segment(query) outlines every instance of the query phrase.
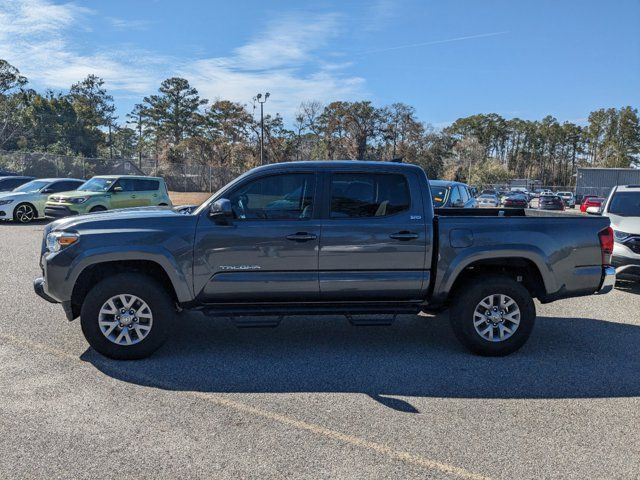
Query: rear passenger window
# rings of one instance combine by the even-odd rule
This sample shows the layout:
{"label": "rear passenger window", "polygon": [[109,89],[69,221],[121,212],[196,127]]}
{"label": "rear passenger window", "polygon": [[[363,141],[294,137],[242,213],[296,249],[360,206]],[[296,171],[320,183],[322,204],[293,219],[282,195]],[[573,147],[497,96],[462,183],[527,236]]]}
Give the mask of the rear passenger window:
{"label": "rear passenger window", "polygon": [[7,179],[9,180],[4,180],[6,181],[2,183],[2,187],[4,187],[12,189],[27,183],[28,180],[22,179]]}
{"label": "rear passenger window", "polygon": [[134,179],[134,185],[136,191],[155,191],[159,189],[159,180],[143,179]]}
{"label": "rear passenger window", "polygon": [[119,178],[114,186],[114,188],[119,187],[121,188],[123,192],[129,192],[136,191],[135,186],[135,180],[130,178]]}
{"label": "rear passenger window", "polygon": [[382,217],[398,213],[409,209],[410,203],[409,189],[405,176],[397,174],[337,173],[332,176],[331,195],[331,218],[340,218]]}

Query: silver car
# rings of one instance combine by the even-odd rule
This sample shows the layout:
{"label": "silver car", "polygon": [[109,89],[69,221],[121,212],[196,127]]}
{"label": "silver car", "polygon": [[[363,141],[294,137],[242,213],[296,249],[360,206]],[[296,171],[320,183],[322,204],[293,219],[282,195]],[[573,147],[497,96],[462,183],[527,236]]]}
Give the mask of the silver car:
{"label": "silver car", "polygon": [[561,191],[557,192],[557,194],[563,201],[566,207],[569,208],[575,208],[575,198],[572,192],[568,191]]}
{"label": "silver car", "polygon": [[482,208],[482,207],[489,208],[494,208],[499,206],[500,202],[497,195],[489,194],[482,194],[477,198],[478,206]]}

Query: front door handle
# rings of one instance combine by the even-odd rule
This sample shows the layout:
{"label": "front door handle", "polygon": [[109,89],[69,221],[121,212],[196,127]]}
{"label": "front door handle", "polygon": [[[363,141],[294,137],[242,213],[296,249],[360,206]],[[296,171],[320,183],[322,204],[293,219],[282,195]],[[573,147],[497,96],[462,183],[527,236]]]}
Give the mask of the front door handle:
{"label": "front door handle", "polygon": [[130,198],[136,198],[136,195],[134,194],[133,196],[132,194]]}
{"label": "front door handle", "polygon": [[298,233],[288,235],[285,237],[289,240],[290,240],[298,242],[304,242],[317,239],[317,235],[305,232],[296,232]]}
{"label": "front door handle", "polygon": [[389,235],[390,238],[398,240],[405,241],[411,240],[420,238],[418,237],[420,236],[416,233],[408,231],[403,231],[395,233]]}

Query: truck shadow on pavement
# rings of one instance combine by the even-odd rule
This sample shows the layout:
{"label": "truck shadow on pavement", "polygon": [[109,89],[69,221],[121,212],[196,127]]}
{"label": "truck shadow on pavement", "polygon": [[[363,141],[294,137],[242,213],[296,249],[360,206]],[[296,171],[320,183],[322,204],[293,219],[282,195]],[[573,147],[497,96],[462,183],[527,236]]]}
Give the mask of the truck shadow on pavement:
{"label": "truck shadow on pavement", "polygon": [[402,316],[390,327],[353,327],[339,318],[285,318],[279,328],[237,329],[229,319],[211,320],[192,313],[178,320],[181,327],[165,346],[149,359],[125,362],[112,361],[89,349],[81,357],[105,374],[122,381],[169,390],[227,393],[332,392],[363,393],[391,408],[405,412],[417,412],[407,399],[392,398],[398,396],[503,399],[548,399],[640,396],[640,326],[583,318],[562,318],[540,317],[529,342],[517,353],[504,358],[487,358],[470,355],[458,344],[449,327],[446,313],[433,318]]}

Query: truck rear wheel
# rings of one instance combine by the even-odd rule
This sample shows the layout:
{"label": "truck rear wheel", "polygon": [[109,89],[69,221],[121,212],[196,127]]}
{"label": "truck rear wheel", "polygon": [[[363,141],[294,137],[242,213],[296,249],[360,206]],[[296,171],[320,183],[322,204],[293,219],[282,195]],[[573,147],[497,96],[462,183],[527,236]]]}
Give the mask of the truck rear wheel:
{"label": "truck rear wheel", "polygon": [[174,310],[170,295],[160,284],[150,277],[132,272],[113,275],[100,282],[89,291],[81,307],[81,325],[84,336],[94,349],[105,356],[116,359],[139,359],[149,356],[163,344],[167,337]]}
{"label": "truck rear wheel", "polygon": [[520,283],[507,276],[494,275],[473,278],[457,289],[455,302],[450,311],[450,321],[454,332],[459,341],[473,353],[485,356],[504,356],[517,351],[528,339],[534,326],[536,315],[534,302],[528,290]]}

